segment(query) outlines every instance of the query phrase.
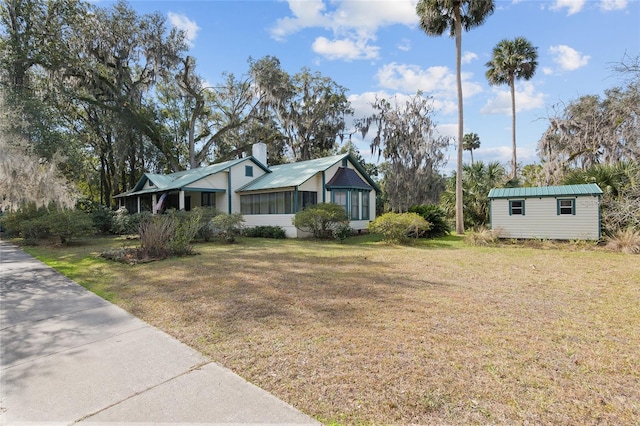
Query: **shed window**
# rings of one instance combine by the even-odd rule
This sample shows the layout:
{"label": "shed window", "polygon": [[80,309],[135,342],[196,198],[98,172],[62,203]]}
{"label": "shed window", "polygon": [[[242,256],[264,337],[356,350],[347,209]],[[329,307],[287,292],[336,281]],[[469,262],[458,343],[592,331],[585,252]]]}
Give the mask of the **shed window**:
{"label": "shed window", "polygon": [[557,202],[557,214],[560,215],[575,215],[575,199],[558,199]]}
{"label": "shed window", "polygon": [[253,166],[251,166],[247,165],[246,167],[245,165],[245,176],[249,177],[253,177]]}
{"label": "shed window", "polygon": [[525,215],[525,201],[523,200],[513,200],[509,201],[509,215]]}

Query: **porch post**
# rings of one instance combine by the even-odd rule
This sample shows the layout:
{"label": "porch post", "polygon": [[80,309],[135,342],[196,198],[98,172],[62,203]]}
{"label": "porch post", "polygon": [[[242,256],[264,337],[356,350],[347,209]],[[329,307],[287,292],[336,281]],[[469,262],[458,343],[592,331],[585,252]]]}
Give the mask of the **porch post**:
{"label": "porch post", "polygon": [[153,193],[152,196],[152,214],[154,214],[154,216],[157,212],[156,208],[157,202],[157,197],[156,193]]}
{"label": "porch post", "polygon": [[139,195],[137,198],[137,212],[140,213],[141,213],[141,198]]}
{"label": "porch post", "polygon": [[185,194],[184,190],[180,190],[179,195],[179,210],[185,210]]}

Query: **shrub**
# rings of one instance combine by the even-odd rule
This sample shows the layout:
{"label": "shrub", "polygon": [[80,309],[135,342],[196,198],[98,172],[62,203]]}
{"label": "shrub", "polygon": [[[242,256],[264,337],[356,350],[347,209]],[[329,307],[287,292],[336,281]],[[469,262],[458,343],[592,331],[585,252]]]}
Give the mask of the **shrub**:
{"label": "shrub", "polygon": [[418,214],[431,224],[430,229],[422,234],[420,237],[427,238],[435,238],[445,236],[451,232],[451,228],[447,220],[447,215],[444,209],[436,205],[428,205],[417,205],[410,208],[409,211]]}
{"label": "shrub", "polygon": [[94,229],[101,233],[105,234],[112,231],[114,219],[114,212],[108,207],[87,198],[82,198],[76,204],[76,209],[88,213],[91,217]]}
{"label": "shrub", "polygon": [[312,233],[315,238],[332,238],[334,229],[341,223],[349,220],[345,210],[342,206],[334,203],[324,203],[310,206],[297,213],[292,220],[293,225],[298,229],[302,231]]}
{"label": "shrub", "polygon": [[640,254],[640,231],[628,227],[627,229],[618,231],[608,240],[607,247],[615,251],[631,254]]}
{"label": "shrub", "polygon": [[170,245],[170,241],[176,230],[176,218],[169,215],[154,215],[145,220],[140,223],[138,232],[140,237],[141,249],[141,253],[145,256],[153,258],[166,258],[171,254]]}
{"label": "shrub", "polygon": [[337,225],[333,231],[333,235],[335,239],[341,242],[353,235],[353,231],[349,223],[350,222],[342,222]]}
{"label": "shrub", "polygon": [[498,242],[498,238],[499,232],[493,231],[487,228],[481,227],[476,230],[465,236],[465,242],[470,245],[477,246],[488,246],[494,244]]}
{"label": "shrub", "polygon": [[147,221],[153,216],[151,212],[145,212],[129,214],[126,208],[122,207],[115,211],[113,218],[113,223],[111,232],[118,235],[125,235],[138,234],[141,224]]}
{"label": "shrub", "polygon": [[178,211],[174,211],[168,212],[168,216],[173,218],[175,222],[175,227],[173,235],[170,236],[169,245],[169,250],[172,255],[184,255],[191,254],[193,250],[192,243],[198,232],[202,226],[200,222],[201,218],[201,214],[197,211],[192,212]]}
{"label": "shrub", "polygon": [[397,213],[389,212],[380,216],[373,221],[369,223],[369,232],[382,234],[385,241],[393,243],[407,243],[412,237],[416,238],[422,233],[427,231],[431,225],[422,217],[416,213]]}
{"label": "shrub", "polygon": [[244,235],[248,237],[265,238],[282,239],[286,238],[286,232],[282,227],[278,226],[257,226],[253,227],[244,229]]}
{"label": "shrub", "polygon": [[[43,229],[44,223],[39,223],[38,219],[48,214],[49,209],[45,207],[37,207],[35,203],[30,203],[22,206],[13,212],[5,212],[2,216],[1,221],[4,229],[8,235],[14,237],[21,236],[26,239],[29,238],[41,239],[41,235],[47,231]],[[30,236],[25,235],[26,232]]]}
{"label": "shrub", "polygon": [[213,208],[201,207],[197,207],[192,210],[191,214],[198,214],[200,218],[198,224],[199,222],[199,228],[196,234],[196,238],[202,240],[206,242],[210,241],[214,236],[214,230],[211,225],[211,220],[216,216],[220,214],[220,212]]}
{"label": "shrub", "polygon": [[53,212],[42,218],[45,222],[51,236],[58,237],[61,243],[65,244],[74,238],[91,235],[95,232],[92,219],[90,215],[80,210],[72,210],[64,209]]}
{"label": "shrub", "polygon": [[221,214],[214,217],[211,221],[211,225],[214,230],[215,235],[224,239],[228,242],[231,243],[235,241],[236,236],[240,235],[242,231],[242,224],[244,223],[244,219],[241,213],[234,213],[230,214]]}

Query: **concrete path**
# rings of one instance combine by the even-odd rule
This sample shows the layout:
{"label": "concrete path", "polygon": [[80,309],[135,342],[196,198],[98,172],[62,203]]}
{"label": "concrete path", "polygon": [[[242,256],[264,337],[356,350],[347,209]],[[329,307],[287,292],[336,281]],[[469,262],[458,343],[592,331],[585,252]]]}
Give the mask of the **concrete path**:
{"label": "concrete path", "polygon": [[168,335],[136,318],[71,281],[7,242],[0,242],[0,425],[97,423],[120,424],[320,424],[311,418],[217,364]]}

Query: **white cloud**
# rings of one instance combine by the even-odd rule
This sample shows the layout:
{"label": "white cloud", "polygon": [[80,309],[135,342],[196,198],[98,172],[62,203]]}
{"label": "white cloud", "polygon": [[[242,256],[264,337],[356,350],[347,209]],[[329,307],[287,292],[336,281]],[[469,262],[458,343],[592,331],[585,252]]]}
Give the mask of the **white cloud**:
{"label": "white cloud", "polygon": [[600,6],[600,8],[604,11],[623,10],[627,7],[628,1],[629,0],[602,0]]}
{"label": "white cloud", "polygon": [[[534,85],[530,82],[523,82],[520,84],[516,84],[516,113],[523,111],[536,109],[544,106],[544,94],[535,91]],[[511,94],[508,88],[506,90],[495,88],[493,90],[495,96],[487,101],[484,107],[480,109],[481,114],[498,114],[511,115]]]}
{"label": "white cloud", "polygon": [[194,41],[197,37],[197,34],[200,28],[195,21],[190,20],[187,16],[170,12],[168,12],[169,23],[170,22],[172,26],[180,30],[184,31],[187,44],[192,47]]}
{"label": "white cloud", "polygon": [[[478,150],[474,150],[474,156],[476,160],[485,161],[498,161],[503,164],[510,164],[512,157],[512,147],[510,146],[501,146],[484,148],[481,146]],[[536,150],[532,148],[517,146],[516,151],[518,163],[527,164],[537,162],[538,158]]]}
{"label": "white cloud", "polygon": [[314,43],[314,51],[331,59],[368,59],[377,58],[379,48],[368,43],[375,39],[375,33],[381,27],[398,24],[413,25],[418,21],[415,12],[416,0],[345,1],[341,2],[318,0],[289,0],[288,3],[292,16],[278,19],[271,29],[271,36],[277,40],[284,40],[287,36],[308,28],[322,28],[333,33],[333,41],[326,37],[318,37]]}
{"label": "white cloud", "polygon": [[404,39],[397,45],[398,49],[405,52],[411,50],[411,41],[408,39]]}
{"label": "white cloud", "polygon": [[554,74],[552,68],[547,67],[543,67],[542,70],[543,74],[548,75]]}
{"label": "white cloud", "polygon": [[581,53],[570,47],[565,45],[560,45],[556,46],[551,46],[549,51],[554,57],[553,61],[560,65],[562,70],[568,71],[572,71],[587,65],[590,58],[590,56],[581,54]]}
{"label": "white cloud", "polygon": [[323,56],[330,60],[342,59],[348,61],[360,59],[377,59],[380,48],[376,46],[369,45],[367,39],[357,40],[348,39],[336,40],[329,40],[324,37],[318,37],[314,42],[312,46],[314,52]]}
{"label": "white cloud", "polygon": [[[392,63],[380,67],[376,75],[379,85],[383,88],[398,91],[405,93],[414,94],[419,90],[436,98],[447,111],[450,109],[450,102],[446,101],[456,100],[452,105],[457,105],[457,96],[456,77],[455,72],[444,66],[436,66],[423,69],[416,65],[408,65]],[[470,80],[471,74],[467,73],[462,73],[463,87],[463,93],[465,97],[470,97],[482,91],[482,86]]]}
{"label": "white cloud", "polygon": [[461,60],[462,64],[467,64],[471,62],[476,59],[478,59],[478,55],[472,52],[464,52],[462,55]]}
{"label": "white cloud", "polygon": [[567,9],[567,14],[572,15],[577,13],[581,11],[585,4],[587,0],[555,0],[554,4],[550,7],[552,11],[553,10]]}

